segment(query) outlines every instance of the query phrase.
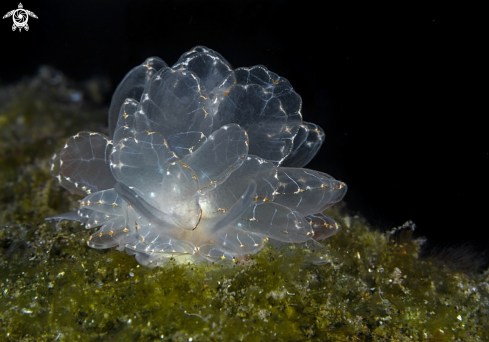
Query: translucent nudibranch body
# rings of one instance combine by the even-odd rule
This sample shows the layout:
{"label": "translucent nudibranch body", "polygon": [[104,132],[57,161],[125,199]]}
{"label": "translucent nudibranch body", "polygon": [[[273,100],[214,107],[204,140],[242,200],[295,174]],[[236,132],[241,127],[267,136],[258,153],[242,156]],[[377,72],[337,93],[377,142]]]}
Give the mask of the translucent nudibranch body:
{"label": "translucent nudibranch body", "polygon": [[81,132],[68,139],[63,149],[53,157],[51,170],[62,186],[72,192],[85,196],[78,211],[59,215],[51,218],[81,221],[88,228],[101,227],[87,241],[92,248],[117,248],[133,255],[142,265],[161,265],[171,258],[183,257],[187,260],[236,260],[259,251],[265,243],[297,243],[327,238],[338,231],[340,225],[322,212],[343,198],[347,189],[345,184],[324,173],[303,168],[316,154],[324,139],[324,131],[315,124],[302,121],[301,100],[288,81],[262,66],[232,69],[229,63],[218,53],[205,47],[198,46],[183,54],[172,68],[157,57],[150,58],[127,74],[115,91],[109,111],[109,137],[99,133]]}

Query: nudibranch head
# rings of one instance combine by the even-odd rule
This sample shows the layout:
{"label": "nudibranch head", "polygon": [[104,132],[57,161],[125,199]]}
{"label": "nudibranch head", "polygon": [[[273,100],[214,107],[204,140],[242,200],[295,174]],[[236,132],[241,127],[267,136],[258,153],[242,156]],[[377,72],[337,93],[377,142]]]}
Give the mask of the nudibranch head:
{"label": "nudibranch head", "polygon": [[157,57],[150,58],[127,74],[115,91],[109,111],[109,137],[99,133],[81,132],[68,139],[63,149],[53,157],[51,170],[62,186],[72,192],[85,196],[78,211],[59,215],[50,219],[65,219],[83,222],[87,228],[100,227],[87,241],[92,248],[118,248],[136,256],[139,263],[146,265],[164,264],[168,259],[183,256],[190,260],[234,260],[259,251],[266,242],[296,243],[327,238],[338,231],[340,225],[322,212],[343,198],[347,189],[345,184],[324,173],[303,168],[316,154],[324,139],[324,131],[315,124],[302,121],[301,100],[288,81],[262,66],[232,69],[229,63],[218,53],[205,47],[198,46],[183,54],[175,65],[171,67]]}

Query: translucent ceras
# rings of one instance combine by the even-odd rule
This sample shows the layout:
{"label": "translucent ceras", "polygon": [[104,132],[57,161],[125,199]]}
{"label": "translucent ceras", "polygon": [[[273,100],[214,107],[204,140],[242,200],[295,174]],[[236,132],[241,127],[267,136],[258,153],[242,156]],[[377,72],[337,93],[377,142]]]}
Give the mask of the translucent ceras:
{"label": "translucent ceras", "polygon": [[115,90],[109,112],[109,137],[99,133],[81,132],[68,139],[63,149],[53,157],[51,172],[67,190],[84,196],[78,211],[63,214],[50,218],[81,221],[87,228],[100,227],[87,241],[92,248],[117,248],[135,256],[140,264],[161,265],[171,258],[189,260],[236,260],[259,251],[265,243],[297,243],[327,238],[338,231],[339,225],[322,211],[342,199],[347,189],[345,184],[324,173],[303,168],[316,154],[324,139],[324,131],[315,124],[302,121],[301,100],[288,81],[262,66],[235,69],[218,53],[205,47],[198,46],[183,54],[171,68],[161,59],[152,57],[130,71]]}

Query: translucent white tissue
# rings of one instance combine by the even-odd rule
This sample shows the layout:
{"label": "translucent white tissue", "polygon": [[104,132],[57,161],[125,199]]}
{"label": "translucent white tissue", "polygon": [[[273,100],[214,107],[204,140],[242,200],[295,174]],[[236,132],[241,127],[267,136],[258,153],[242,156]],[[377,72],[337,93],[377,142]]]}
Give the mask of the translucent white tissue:
{"label": "translucent white tissue", "polygon": [[93,248],[117,248],[135,256],[143,265],[162,265],[171,257],[186,260],[239,260],[259,251],[267,241],[278,243],[296,243],[327,238],[339,231],[339,225],[323,213],[325,209],[340,201],[348,190],[345,184],[324,173],[303,168],[316,154],[324,140],[324,131],[315,124],[302,121],[301,98],[286,79],[261,66],[234,69],[219,53],[205,47],[198,46],[183,54],[172,68],[155,56],[130,71],[116,89],[109,112],[109,138],[99,133],[82,132],[69,139],[62,150],[53,156],[51,172],[70,192],[85,195],[77,212],[61,214],[50,219],[65,219],[83,222],[87,228],[100,227],[87,242]]}

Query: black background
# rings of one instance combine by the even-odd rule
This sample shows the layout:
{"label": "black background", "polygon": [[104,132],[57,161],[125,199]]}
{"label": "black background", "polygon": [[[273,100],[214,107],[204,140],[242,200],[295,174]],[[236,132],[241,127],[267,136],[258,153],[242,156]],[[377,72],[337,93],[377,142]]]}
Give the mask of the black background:
{"label": "black background", "polygon": [[[35,74],[40,64],[55,66],[71,78],[80,81],[96,75],[109,78],[113,89],[127,72],[150,56],[159,56],[171,65],[186,51],[196,45],[205,45],[219,52],[235,67],[262,64],[290,81],[303,100],[303,118],[321,125],[326,133],[326,140],[318,155],[307,167],[328,173],[348,183],[349,191],[345,200],[350,211],[363,213],[372,224],[382,229],[398,226],[411,218],[417,225],[417,232],[439,246],[470,241],[480,252],[489,247],[487,199],[489,187],[489,154],[485,106],[478,105],[488,84],[482,77],[483,47],[488,41],[474,16],[478,9],[465,11],[427,6],[397,5],[393,7],[340,7],[321,2],[293,1],[57,1],[25,0],[22,5],[40,18],[29,18],[30,31],[11,32],[12,18],[0,20],[1,53],[0,82],[7,84]],[[18,1],[1,0],[0,16],[18,7]]]}

